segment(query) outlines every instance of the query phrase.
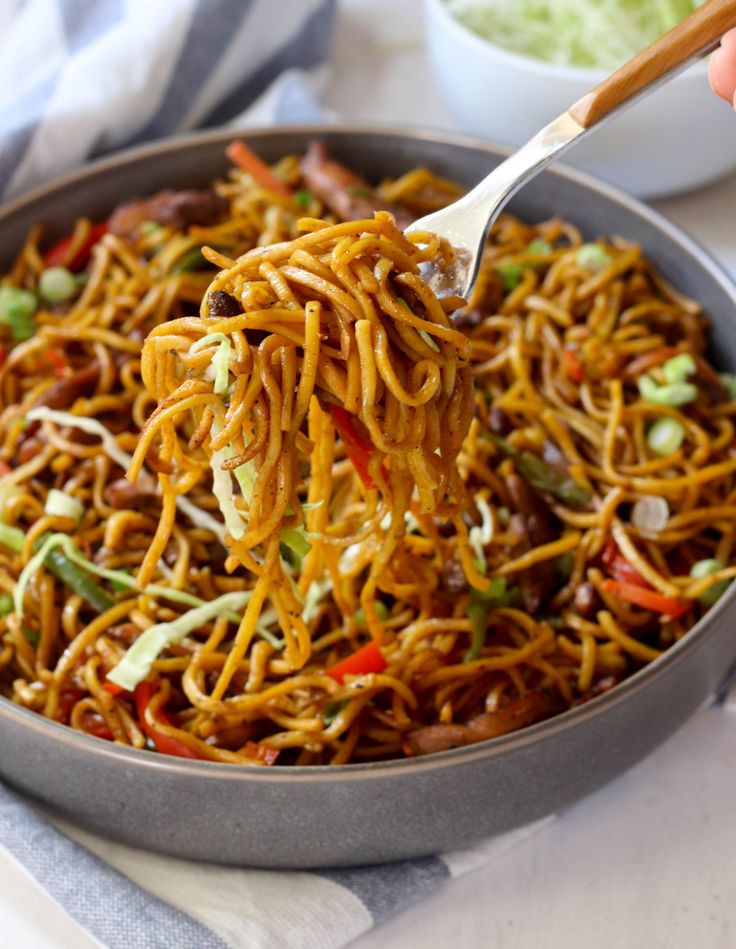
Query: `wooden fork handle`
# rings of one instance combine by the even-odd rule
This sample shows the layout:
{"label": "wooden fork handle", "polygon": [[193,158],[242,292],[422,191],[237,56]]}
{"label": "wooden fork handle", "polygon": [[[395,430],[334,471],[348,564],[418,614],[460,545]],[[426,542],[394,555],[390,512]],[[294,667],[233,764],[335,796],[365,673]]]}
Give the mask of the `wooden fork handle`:
{"label": "wooden fork handle", "polygon": [[628,62],[567,110],[583,128],[591,128],[614,111],[693,59],[705,55],[715,49],[724,33],[736,25],[736,0],[710,0],[674,28]]}

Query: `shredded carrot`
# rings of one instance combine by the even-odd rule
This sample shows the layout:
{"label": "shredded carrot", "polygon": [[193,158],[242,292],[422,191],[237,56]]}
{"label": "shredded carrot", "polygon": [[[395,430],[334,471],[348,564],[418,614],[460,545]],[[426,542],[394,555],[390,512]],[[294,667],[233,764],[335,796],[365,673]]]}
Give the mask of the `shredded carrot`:
{"label": "shredded carrot", "polygon": [[247,145],[241,140],[234,140],[226,149],[226,154],[229,160],[238,167],[249,174],[259,185],[268,190],[287,197],[292,197],[292,193],[283,182],[275,176],[268,165]]}
{"label": "shredded carrot", "polygon": [[633,583],[626,583],[611,579],[607,579],[601,585],[601,590],[640,607],[669,616],[673,619],[677,619],[687,612],[691,605],[689,601],[664,596],[652,590],[648,590]]}
{"label": "shredded carrot", "polygon": [[568,347],[563,350],[565,359],[567,375],[574,383],[581,383],[585,378],[585,370],[576,352]]}

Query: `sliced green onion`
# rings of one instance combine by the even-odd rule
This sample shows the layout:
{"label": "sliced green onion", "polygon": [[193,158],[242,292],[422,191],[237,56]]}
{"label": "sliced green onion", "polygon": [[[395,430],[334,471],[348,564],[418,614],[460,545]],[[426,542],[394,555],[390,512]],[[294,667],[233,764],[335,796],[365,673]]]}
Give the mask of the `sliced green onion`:
{"label": "sliced green onion", "polygon": [[[126,592],[132,585],[118,577],[114,578],[110,578],[110,585],[113,591],[117,593]],[[130,571],[126,569],[116,570],[115,573],[124,575],[130,578],[130,579],[135,586],[135,581]]]}
{"label": "sliced green onion", "polygon": [[4,324],[9,328],[13,340],[19,342],[31,338],[35,333],[35,322],[33,318],[37,308],[37,299],[35,294],[28,290],[10,286],[2,286],[0,290],[0,324]]}
{"label": "sliced green onion", "polygon": [[[23,616],[25,592],[32,577],[42,565],[46,565],[49,570],[94,607],[101,614],[115,604],[115,600],[80,571],[69,556],[69,550],[74,547],[71,539],[67,534],[54,533],[46,536],[21,572],[14,590],[14,608],[16,615],[19,619]],[[63,549],[63,553],[57,550],[58,546]]]}
{"label": "sliced green onion", "polygon": [[[694,578],[703,578],[724,569],[724,565],[719,560],[714,558],[700,560],[691,567],[690,576]],[[724,594],[731,581],[727,579],[723,579],[715,582],[702,593],[698,598],[699,602],[704,605],[710,607]]]}
{"label": "sliced green onion", "polygon": [[426,331],[418,328],[417,332],[422,339],[430,348],[436,352],[440,352],[440,347],[436,340]]}
{"label": "sliced green onion", "polygon": [[670,517],[670,511],[668,503],[664,497],[650,495],[644,495],[635,502],[631,514],[631,523],[639,529],[651,533],[658,533],[665,529]]}
{"label": "sliced green onion", "polygon": [[579,248],[576,255],[576,261],[579,266],[594,273],[598,273],[607,267],[612,261],[610,254],[600,245],[596,243],[586,243]]}
{"label": "sliced green onion", "polygon": [[310,190],[305,188],[297,190],[294,194],[294,201],[300,208],[304,209],[308,208],[314,199],[314,196]]}
{"label": "sliced green onion", "polygon": [[547,255],[551,253],[553,249],[552,245],[543,239],[537,238],[530,242],[527,249],[529,253],[536,255]]}
{"label": "sliced green onion", "polygon": [[668,384],[672,384],[685,382],[689,376],[697,373],[697,366],[692,356],[687,353],[682,353],[666,361],[661,367],[665,380]]}
{"label": "sliced green onion", "polygon": [[680,449],[686,434],[684,426],[677,420],[667,417],[663,417],[654,422],[647,432],[647,444],[653,453],[662,457],[672,455]]}
{"label": "sliced green onion", "polygon": [[146,220],[139,225],[138,230],[141,235],[146,236],[152,235],[161,229],[161,225],[157,222],[153,220]]}
{"label": "sliced green onion", "polygon": [[506,506],[501,506],[497,508],[497,514],[499,523],[503,528],[507,527],[510,521],[511,515],[510,509]]}
{"label": "sliced green onion", "polygon": [[38,630],[34,630],[27,627],[21,627],[21,632],[24,637],[29,643],[29,644],[35,648],[37,647],[40,640],[40,634]]}
{"label": "sliced green onion", "polygon": [[64,267],[59,266],[45,269],[40,276],[38,284],[38,292],[42,299],[51,304],[64,302],[76,296],[79,288],[74,275]]}
{"label": "sliced green onion", "polygon": [[[390,615],[387,606],[380,600],[374,600],[374,608],[379,620],[382,622],[386,621]],[[361,606],[355,613],[355,619],[357,626],[365,628],[367,625],[367,621],[364,610]]]}
{"label": "sliced green onion", "polygon": [[504,454],[513,459],[520,475],[535,489],[552,495],[573,507],[584,508],[588,507],[591,501],[591,495],[587,488],[569,476],[561,473],[532,452],[519,449],[505,439],[493,434],[487,436],[499,447]]}
{"label": "sliced green onion", "polygon": [[480,657],[486,638],[488,618],[491,611],[506,604],[509,594],[506,579],[497,577],[490,580],[488,589],[482,593],[473,589],[468,610],[468,616],[471,622],[471,644],[464,657],[465,662],[474,661]]}
{"label": "sliced green onion", "polygon": [[719,380],[726,389],[731,399],[736,399],[736,376],[729,373],[721,373],[719,376]]}
{"label": "sliced green onion", "polygon": [[575,562],[575,555],[573,551],[568,551],[555,557],[554,564],[559,579],[563,582],[567,582],[571,577]]}
{"label": "sliced green onion", "polygon": [[181,273],[195,271],[210,265],[202,253],[200,248],[192,248],[181,257],[171,268],[172,273]]}
{"label": "sliced green onion", "polygon": [[50,516],[56,516],[69,518],[78,524],[81,520],[84,514],[84,505],[79,499],[60,490],[52,488],[48,493],[44,509],[45,513]]}
{"label": "sliced green onion", "polygon": [[645,401],[651,404],[663,406],[676,407],[692,402],[697,398],[698,390],[694,384],[686,382],[680,382],[659,386],[651,376],[645,375],[640,377],[637,384],[640,394]]}
{"label": "sliced green onion", "polygon": [[210,602],[190,610],[172,621],[157,624],[146,629],[129,648],[117,666],[107,675],[107,679],[129,691],[133,691],[137,685],[149,675],[152,666],[162,651],[172,644],[178,642],[195,630],[219,617],[229,618],[230,612],[237,613],[244,608],[253,594],[249,591],[227,593]]}
{"label": "sliced green onion", "polygon": [[499,266],[495,268],[501,282],[503,289],[508,292],[512,291],[518,286],[521,281],[524,268],[521,264],[516,263],[512,263]]}
{"label": "sliced green onion", "polygon": [[343,710],[350,704],[348,698],[328,703],[325,707],[323,715],[324,726],[329,727]]}
{"label": "sliced green onion", "polygon": [[14,607],[13,598],[9,593],[3,592],[0,596],[0,616],[5,616],[12,612]]}
{"label": "sliced green onion", "polygon": [[346,190],[349,195],[356,197],[373,198],[374,194],[369,187],[360,185],[351,185],[353,186],[348,186]]}
{"label": "sliced green onion", "polygon": [[25,541],[25,535],[23,531],[18,528],[0,522],[0,543],[14,552],[18,553],[22,552]]}

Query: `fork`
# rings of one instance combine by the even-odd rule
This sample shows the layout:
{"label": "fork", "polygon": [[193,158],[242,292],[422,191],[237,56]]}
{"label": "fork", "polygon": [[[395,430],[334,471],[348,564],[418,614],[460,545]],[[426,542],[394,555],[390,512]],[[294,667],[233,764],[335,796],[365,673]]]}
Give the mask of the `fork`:
{"label": "fork", "polygon": [[484,244],[490,229],[505,204],[523,185],[585,137],[628,106],[666,82],[693,62],[714,50],[725,32],[736,25],[736,0],[710,0],[679,24],[604,80],[590,92],[542,129],[529,141],[499,165],[472,190],[456,202],[415,222],[406,232],[428,231],[448,240],[456,252],[455,260],[448,266],[435,264],[425,265],[423,276],[438,296],[458,295],[467,298],[477,278]]}

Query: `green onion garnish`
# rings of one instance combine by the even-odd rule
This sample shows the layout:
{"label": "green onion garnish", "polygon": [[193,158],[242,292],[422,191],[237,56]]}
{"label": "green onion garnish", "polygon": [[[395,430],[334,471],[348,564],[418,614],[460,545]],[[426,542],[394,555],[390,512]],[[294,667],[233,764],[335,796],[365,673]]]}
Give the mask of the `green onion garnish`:
{"label": "green onion garnish", "polygon": [[52,304],[64,302],[76,296],[79,288],[75,276],[67,269],[59,266],[46,269],[41,274],[38,284],[38,291],[43,300]]}
{"label": "green onion garnish", "polygon": [[500,279],[503,289],[508,292],[516,288],[522,280],[523,266],[517,263],[512,263],[496,267],[496,271]]}
{"label": "green onion garnish", "polygon": [[538,238],[531,241],[527,249],[529,253],[537,255],[547,255],[551,253],[553,249],[551,244],[544,240]]}
{"label": "green onion garnish", "polygon": [[661,367],[666,383],[671,384],[675,384],[685,382],[689,376],[695,374],[697,370],[696,364],[692,356],[687,353],[682,353],[666,361]]}
{"label": "green onion garnish", "polygon": [[309,189],[304,188],[296,191],[294,195],[294,201],[300,208],[304,209],[308,208],[314,199],[314,196]]}
{"label": "green onion garnish", "polygon": [[698,390],[694,384],[686,382],[677,382],[661,386],[649,375],[640,376],[637,384],[640,394],[645,401],[654,405],[676,407],[690,403],[697,398]]}
{"label": "green onion garnish", "polygon": [[[690,576],[694,578],[703,578],[724,569],[724,565],[718,560],[714,558],[699,560],[692,567],[690,571]],[[727,578],[714,583],[703,592],[698,598],[699,602],[704,605],[710,607],[721,597],[728,587],[731,582]]]}
{"label": "green onion garnish", "polygon": [[685,437],[686,431],[683,425],[676,419],[665,417],[657,420],[649,429],[647,433],[647,442],[650,449],[654,454],[664,457],[671,455],[678,451]]}
{"label": "green onion garnish", "polygon": [[612,258],[602,246],[596,243],[588,243],[582,245],[577,252],[576,259],[578,266],[587,269],[593,273],[597,273],[605,268],[612,262]]}
{"label": "green onion garnish", "polygon": [[33,318],[37,308],[37,298],[33,292],[16,287],[6,286],[0,288],[0,323],[8,327],[14,341],[19,342],[31,338],[35,332],[35,322]]}

